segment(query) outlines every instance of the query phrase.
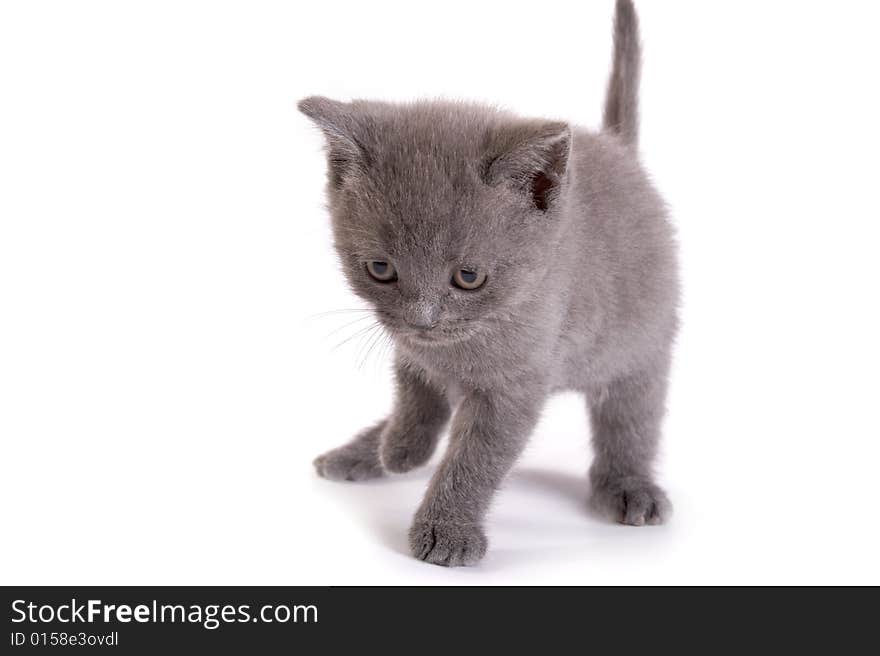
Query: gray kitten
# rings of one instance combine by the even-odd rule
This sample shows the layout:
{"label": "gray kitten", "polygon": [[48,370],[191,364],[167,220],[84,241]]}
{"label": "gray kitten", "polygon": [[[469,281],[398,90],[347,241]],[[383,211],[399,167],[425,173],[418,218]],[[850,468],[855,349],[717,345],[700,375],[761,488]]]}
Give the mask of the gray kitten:
{"label": "gray kitten", "polygon": [[367,101],[339,102],[320,97],[305,98],[298,107],[320,127],[327,139],[329,166],[328,196],[336,249],[352,289],[370,304],[395,343],[396,400],[392,415],[314,461],[319,474],[331,480],[362,480],[426,464],[451,417],[450,445],[415,516],[409,536],[412,552],[418,559],[451,567],[479,562],[488,547],[483,524],[492,496],[522,451],[549,395],[562,389],[584,392],[591,419],[595,456],[590,472],[593,506],[614,520],[632,525],[661,523],[671,509],[665,493],[654,483],[651,471],[659,441],[679,293],[674,239],[664,205],[639,164],[637,152],[637,92],[640,64],[637,18],[630,0],[617,0],[613,64],[601,133],[596,134],[556,121],[522,118],[484,106],[449,102],[388,103]]}

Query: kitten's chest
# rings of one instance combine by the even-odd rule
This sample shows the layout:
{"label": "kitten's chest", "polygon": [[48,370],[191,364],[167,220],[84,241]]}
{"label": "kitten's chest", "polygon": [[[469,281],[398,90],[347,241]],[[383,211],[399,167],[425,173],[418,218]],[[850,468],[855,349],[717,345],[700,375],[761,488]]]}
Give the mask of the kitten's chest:
{"label": "kitten's chest", "polygon": [[491,376],[491,365],[486,353],[478,349],[460,347],[455,349],[439,348],[422,349],[410,347],[400,343],[397,347],[399,354],[423,372],[424,377],[436,388],[445,390],[452,403],[463,395],[463,389],[467,387],[483,387]]}

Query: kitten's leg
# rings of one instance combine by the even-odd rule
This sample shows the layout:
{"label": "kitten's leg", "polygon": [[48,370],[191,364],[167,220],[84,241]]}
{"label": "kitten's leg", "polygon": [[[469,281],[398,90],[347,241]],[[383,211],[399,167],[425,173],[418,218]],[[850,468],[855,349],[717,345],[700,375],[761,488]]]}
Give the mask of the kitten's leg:
{"label": "kitten's leg", "polygon": [[408,366],[397,362],[395,369],[397,388],[394,410],[388,418],[357,435],[351,442],[318,457],[314,462],[318,474],[327,479],[356,481],[379,477],[386,471],[404,472],[425,463],[433,453],[440,435],[450,413],[449,404],[443,395],[429,386]]}
{"label": "kitten's leg", "polygon": [[659,370],[620,379],[591,393],[590,410],[595,456],[590,471],[592,494],[591,503],[596,510],[616,521],[630,525],[661,524],[671,512],[671,506],[664,491],[653,482],[652,465],[657,452],[667,384],[667,372],[664,366]]}
{"label": "kitten's leg", "polygon": [[426,463],[433,454],[440,436],[451,414],[449,403],[445,395],[426,382],[420,372],[411,365],[398,361],[395,366],[396,396],[394,409],[382,433],[379,453],[381,461],[387,471],[395,473],[404,473]]}
{"label": "kitten's leg", "polygon": [[451,432],[449,450],[433,478],[410,531],[410,544],[413,554],[418,558],[438,565],[457,566],[474,564],[485,555],[487,544],[482,523],[493,494],[521,452],[536,422],[540,405],[540,399],[507,398],[480,393],[466,396],[456,412]]}
{"label": "kitten's leg", "polygon": [[377,424],[359,433],[351,442],[325,453],[314,460],[314,465],[319,475],[324,478],[337,481],[357,481],[375,478],[382,476],[384,471],[378,457],[381,433],[387,422],[383,420]]}

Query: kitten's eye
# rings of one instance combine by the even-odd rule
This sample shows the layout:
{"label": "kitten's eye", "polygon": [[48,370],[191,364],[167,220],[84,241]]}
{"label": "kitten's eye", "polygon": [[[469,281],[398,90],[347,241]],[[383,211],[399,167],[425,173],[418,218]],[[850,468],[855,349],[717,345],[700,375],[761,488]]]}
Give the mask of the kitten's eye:
{"label": "kitten's eye", "polygon": [[368,261],[366,264],[366,268],[370,276],[377,281],[382,282],[391,282],[397,279],[397,274],[395,269],[389,262],[383,261]]}
{"label": "kitten's eye", "polygon": [[487,277],[485,273],[466,269],[460,269],[453,274],[452,283],[459,288],[466,290],[475,290],[479,288],[484,284]]}

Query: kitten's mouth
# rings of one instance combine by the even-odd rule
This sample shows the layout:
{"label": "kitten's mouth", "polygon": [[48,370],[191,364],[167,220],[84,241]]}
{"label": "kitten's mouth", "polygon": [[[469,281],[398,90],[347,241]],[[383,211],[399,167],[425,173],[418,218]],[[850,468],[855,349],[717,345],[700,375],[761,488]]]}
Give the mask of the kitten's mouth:
{"label": "kitten's mouth", "polygon": [[464,341],[468,339],[472,336],[472,332],[462,329],[436,328],[428,330],[407,328],[398,328],[395,332],[402,338],[412,343],[424,346],[444,346]]}
{"label": "kitten's mouth", "polygon": [[395,340],[399,339],[410,344],[426,347],[442,347],[468,340],[478,332],[476,322],[469,320],[462,321],[451,324],[440,325],[429,329],[413,327],[401,322],[400,320],[381,311],[377,311],[378,318]]}

